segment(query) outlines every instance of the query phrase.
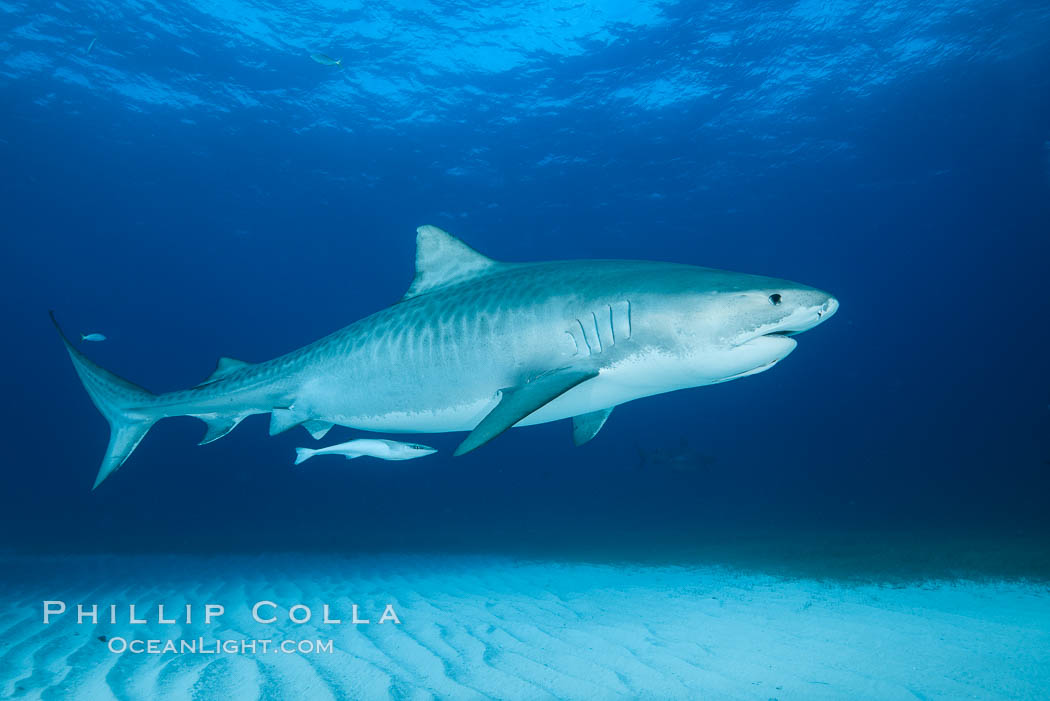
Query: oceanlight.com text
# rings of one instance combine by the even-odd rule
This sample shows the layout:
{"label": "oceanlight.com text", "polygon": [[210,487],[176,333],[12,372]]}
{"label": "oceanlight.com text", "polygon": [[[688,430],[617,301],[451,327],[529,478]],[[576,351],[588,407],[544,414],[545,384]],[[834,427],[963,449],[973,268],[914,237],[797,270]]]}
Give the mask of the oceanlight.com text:
{"label": "oceanlight.com text", "polygon": [[188,639],[131,639],[115,636],[106,640],[109,651],[115,654],[197,654],[212,655],[223,654],[236,655],[279,654],[331,654],[335,651],[332,640],[283,640],[277,641],[270,639],[206,640],[204,638]]}

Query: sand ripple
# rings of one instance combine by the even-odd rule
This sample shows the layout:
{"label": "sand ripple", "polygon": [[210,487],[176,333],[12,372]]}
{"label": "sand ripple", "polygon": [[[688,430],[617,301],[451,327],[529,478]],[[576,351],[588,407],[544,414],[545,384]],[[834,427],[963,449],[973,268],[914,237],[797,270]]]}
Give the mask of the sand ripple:
{"label": "sand ripple", "polygon": [[[946,582],[906,586],[848,585],[758,576],[709,567],[595,565],[479,557],[397,556],[345,558],[315,555],[255,557],[138,556],[3,558],[0,586],[7,613],[0,622],[0,696],[6,698],[163,699],[587,699],[795,699],[1036,698],[1050,686],[1050,592],[1045,584]],[[115,654],[98,638],[332,641],[332,652],[248,654]],[[42,625],[44,599],[101,605],[100,623],[78,625],[73,611]],[[278,603],[276,624],[254,622],[249,607],[261,599]],[[186,602],[195,605],[193,622],[158,623],[157,604],[180,614]],[[289,606],[309,605],[314,618],[300,626],[288,621]],[[203,605],[221,603],[227,612],[211,625],[203,625]],[[386,603],[393,604],[402,624],[377,624]],[[323,624],[320,607],[326,602],[343,624]],[[126,610],[132,602],[149,622],[131,625]],[[348,622],[353,604],[372,623],[354,626]],[[121,607],[118,623],[107,621],[111,602]]]}

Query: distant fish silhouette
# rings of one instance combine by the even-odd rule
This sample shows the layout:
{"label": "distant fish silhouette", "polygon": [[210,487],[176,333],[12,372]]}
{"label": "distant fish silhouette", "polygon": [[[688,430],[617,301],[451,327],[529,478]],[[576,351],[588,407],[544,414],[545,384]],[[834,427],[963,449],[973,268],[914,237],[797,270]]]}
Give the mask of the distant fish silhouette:
{"label": "distant fish silhouette", "polygon": [[88,334],[81,334],[81,341],[99,342],[107,340],[106,336],[100,333],[90,333]]}
{"label": "distant fish silhouette", "polygon": [[97,36],[91,40],[91,41],[86,51],[86,54],[90,54],[90,53],[94,46],[97,41]]}
{"label": "distant fish silhouette", "polygon": [[708,469],[716,462],[716,458],[691,449],[686,438],[682,436],[679,446],[674,448],[663,447],[650,450],[646,450],[639,446],[639,469],[651,469],[667,471],[678,473],[695,473]]}
{"label": "distant fish silhouette", "polygon": [[335,59],[321,53],[311,54],[311,59],[320,64],[330,66],[337,66],[341,67],[341,59]]}

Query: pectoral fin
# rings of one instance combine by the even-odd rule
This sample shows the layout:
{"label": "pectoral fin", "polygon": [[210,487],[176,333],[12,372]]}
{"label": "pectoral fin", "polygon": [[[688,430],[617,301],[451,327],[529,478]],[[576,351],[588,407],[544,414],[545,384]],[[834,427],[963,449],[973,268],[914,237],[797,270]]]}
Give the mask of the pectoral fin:
{"label": "pectoral fin", "polygon": [[611,413],[614,407],[608,408],[573,417],[573,438],[575,446],[580,446],[594,438],[601,429]]}
{"label": "pectoral fin", "polygon": [[540,408],[579,384],[598,375],[598,369],[563,368],[545,373],[521,385],[502,389],[500,402],[475,428],[457,448],[454,455],[462,455],[483,445]]}

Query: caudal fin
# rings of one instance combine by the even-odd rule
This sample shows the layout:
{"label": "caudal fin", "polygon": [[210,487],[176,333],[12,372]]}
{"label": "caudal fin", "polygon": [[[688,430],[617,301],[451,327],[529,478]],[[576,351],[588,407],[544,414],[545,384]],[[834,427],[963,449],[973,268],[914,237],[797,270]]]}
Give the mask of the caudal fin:
{"label": "caudal fin", "polygon": [[109,444],[92,489],[96,488],[111,474],[123,464],[159,417],[149,413],[148,408],[155,395],[140,387],[100,367],[75,348],[63,332],[52,310],[50,316],[64,343],[79,377],[93,402],[109,423],[111,432]]}
{"label": "caudal fin", "polygon": [[300,447],[296,449],[296,455],[295,466],[300,464],[314,455],[316,451],[312,449]]}

